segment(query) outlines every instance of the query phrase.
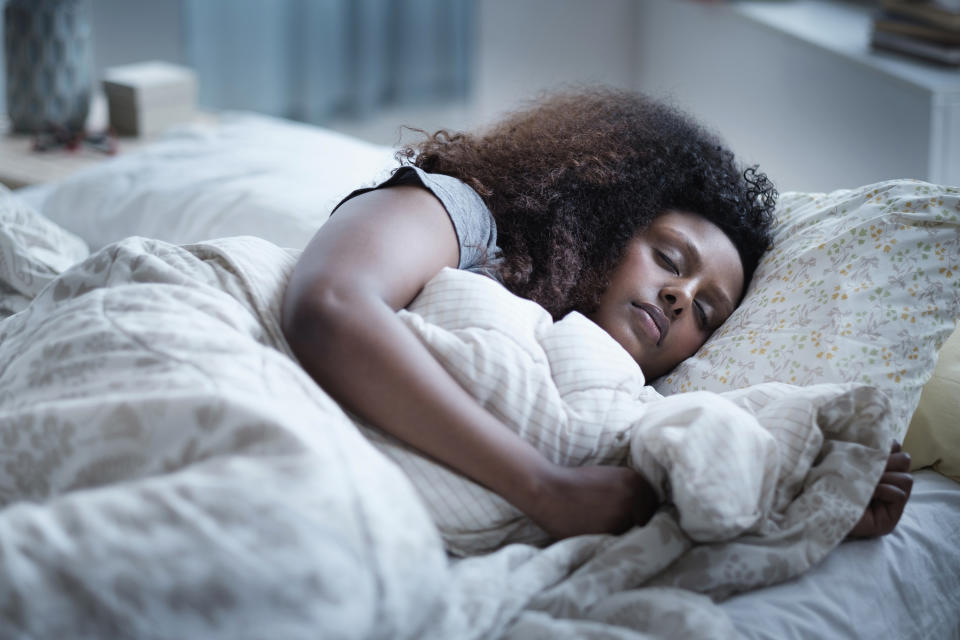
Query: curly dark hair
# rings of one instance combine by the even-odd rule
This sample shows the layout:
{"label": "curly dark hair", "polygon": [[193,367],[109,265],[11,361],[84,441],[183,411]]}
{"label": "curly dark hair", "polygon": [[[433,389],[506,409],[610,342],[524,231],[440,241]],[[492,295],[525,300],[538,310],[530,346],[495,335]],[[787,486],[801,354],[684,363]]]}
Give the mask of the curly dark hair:
{"label": "curly dark hair", "polygon": [[475,189],[494,215],[505,260],[499,268],[504,284],[516,294],[534,300],[558,319],[573,309],[589,314],[595,307],[629,241],[662,212],[673,209],[698,213],[713,222],[732,240],[740,255],[747,283],[769,243],[777,192],[767,176],[753,167],[743,170],[718,138],[676,108],[641,94],[605,88],[551,94],[478,134],[439,131],[397,153],[400,160],[429,172],[455,176]]}

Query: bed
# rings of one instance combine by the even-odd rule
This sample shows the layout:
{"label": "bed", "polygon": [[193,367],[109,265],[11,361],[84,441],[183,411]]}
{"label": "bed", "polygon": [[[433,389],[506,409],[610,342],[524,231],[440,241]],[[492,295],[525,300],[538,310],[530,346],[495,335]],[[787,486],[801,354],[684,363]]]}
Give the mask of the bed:
{"label": "bed", "polygon": [[[438,528],[430,499],[411,486],[403,452],[380,447],[301,372],[283,346],[274,311],[288,262],[349,190],[382,179],[395,164],[392,151],[326,130],[250,114],[227,114],[215,125],[182,127],[151,146],[57,183],[2,195],[0,224],[0,439],[4,444],[0,474],[0,637],[258,638],[263,637],[535,637],[960,638],[960,417],[956,322],[960,312],[960,190],[901,179],[828,194],[782,194],[776,248],[765,258],[741,308],[696,356],[654,384],[659,393],[735,393],[774,381],[807,388],[836,383],[880,389],[887,404],[870,418],[907,443],[917,469],[912,497],[895,533],[880,539],[839,543],[851,508],[871,486],[865,474],[846,482],[853,467],[877,468],[867,454],[852,453],[831,468],[830,457],[875,438],[867,423],[820,425],[830,445],[803,468],[809,508],[776,534],[675,548],[670,513],[624,536],[585,536],[544,547],[523,543],[528,530],[513,529],[495,551],[473,547],[453,558],[446,529]],[[828,500],[847,500],[845,520],[823,517]]]}

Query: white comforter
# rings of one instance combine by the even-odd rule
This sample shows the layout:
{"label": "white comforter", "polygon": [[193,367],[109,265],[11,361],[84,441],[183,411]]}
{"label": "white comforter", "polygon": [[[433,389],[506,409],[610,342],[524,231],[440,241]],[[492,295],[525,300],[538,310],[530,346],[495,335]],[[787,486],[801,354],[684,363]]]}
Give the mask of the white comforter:
{"label": "white comforter", "polygon": [[[555,323],[539,305],[515,296],[487,277],[446,268],[429,283],[401,317],[452,375],[497,417],[559,465],[628,464],[641,471],[676,510],[678,522],[685,533],[698,542],[723,541],[748,531],[759,533],[772,526],[795,497],[823,442],[818,422],[825,419],[826,405],[847,394],[859,393],[864,402],[883,402],[873,390],[827,384],[803,389],[776,383],[724,394],[697,392],[664,398],[645,384],[641,370],[607,333],[576,312]],[[451,552],[464,555],[494,550],[509,542],[546,543],[550,538],[517,510],[495,494],[435,463],[378,430],[365,428],[365,433],[407,473],[423,497]]]}
{"label": "white comforter", "polygon": [[824,446],[787,456],[776,432],[778,470],[771,500],[749,532],[724,542],[695,545],[668,508],[649,523],[622,536],[582,536],[543,549],[519,544],[458,562],[450,560],[418,486],[364,437],[344,412],[290,359],[277,325],[278,302],[294,256],[259,239],[239,238],[183,247],[134,238],[106,247],[50,282],[26,309],[0,322],[0,501],[0,637],[46,638],[481,637],[627,637],[636,631],[659,637],[721,637],[733,635],[728,619],[708,598],[778,582],[810,568],[841,540],[867,502],[886,459],[887,423],[885,400],[867,388],[808,389],[792,394],[781,387],[730,400],[761,416],[789,396],[808,408],[797,422],[812,427],[805,442]]}

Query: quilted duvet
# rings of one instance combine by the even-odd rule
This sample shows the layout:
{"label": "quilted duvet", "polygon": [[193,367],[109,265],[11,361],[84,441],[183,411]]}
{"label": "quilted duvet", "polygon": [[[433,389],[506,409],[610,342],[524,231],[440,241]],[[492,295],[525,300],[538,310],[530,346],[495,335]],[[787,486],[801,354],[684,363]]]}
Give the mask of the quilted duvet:
{"label": "quilted duvet", "polygon": [[[675,411],[656,419],[660,431],[634,436],[659,404],[621,358],[611,372],[575,360],[549,370],[583,382],[596,368],[600,383],[576,389],[549,375],[535,384],[575,392],[550,409],[522,395],[510,403],[477,373],[476,349],[463,336],[497,333],[482,317],[469,327],[449,324],[428,296],[464,290],[483,307],[488,285],[444,272],[405,315],[407,321],[468,388],[512,425],[533,427],[524,437],[559,440],[544,415],[565,415],[566,441],[597,444],[554,451],[577,464],[596,456],[645,468],[677,505],[660,510],[649,524],[620,536],[583,536],[549,544],[517,514],[465,480],[452,478],[445,495],[490,506],[487,519],[456,521],[463,509],[441,509],[423,483],[419,458],[350,418],[295,362],[278,328],[279,302],[296,254],[245,236],[183,247],[135,237],[108,246],[48,281],[25,308],[0,323],[0,638],[524,638],[731,637],[732,625],[715,602],[733,593],[783,581],[808,569],[839,543],[860,515],[885,464],[890,428],[885,397],[867,387],[771,387],[738,392],[721,400],[753,420],[765,455],[755,496],[753,520],[713,540],[693,540],[676,489],[699,465],[673,455],[684,447],[654,446],[655,438],[686,437]],[[617,387],[597,401],[581,398],[612,379]],[[456,560],[447,554],[459,551],[497,550]],[[595,329],[573,318],[573,334]],[[617,420],[596,420],[603,405]],[[780,423],[789,404],[792,423]],[[693,406],[712,412],[702,397]]]}

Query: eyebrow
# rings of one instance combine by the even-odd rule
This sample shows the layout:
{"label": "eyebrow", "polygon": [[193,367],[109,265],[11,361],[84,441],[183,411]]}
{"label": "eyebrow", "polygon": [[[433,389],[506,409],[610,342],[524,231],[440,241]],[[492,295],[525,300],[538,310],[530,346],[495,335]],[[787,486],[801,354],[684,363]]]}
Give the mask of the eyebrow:
{"label": "eyebrow", "polygon": [[[680,245],[681,251],[685,253],[686,257],[690,262],[692,268],[702,268],[702,257],[700,252],[689,236],[681,230],[670,228],[666,230]],[[719,309],[725,317],[729,317],[736,308],[732,300],[722,288],[714,284],[708,288],[707,294],[714,299],[713,302]]]}

